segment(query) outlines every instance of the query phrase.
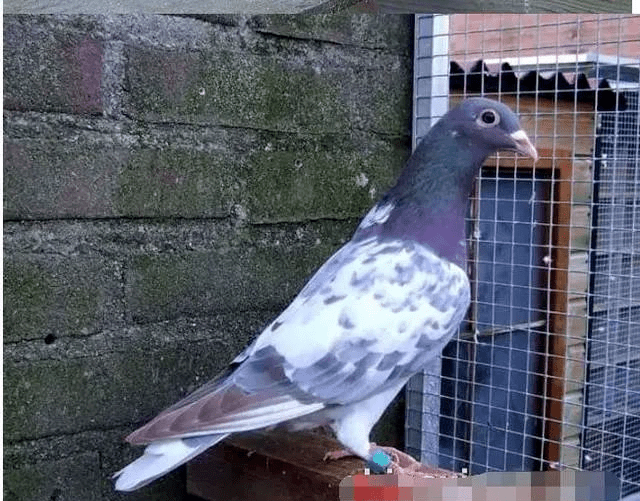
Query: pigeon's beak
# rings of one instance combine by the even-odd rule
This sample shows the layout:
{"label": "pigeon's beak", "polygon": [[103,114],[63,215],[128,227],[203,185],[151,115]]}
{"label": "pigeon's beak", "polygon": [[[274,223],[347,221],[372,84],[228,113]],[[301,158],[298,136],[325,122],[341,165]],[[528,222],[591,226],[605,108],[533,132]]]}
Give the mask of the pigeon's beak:
{"label": "pigeon's beak", "polygon": [[518,130],[510,135],[514,143],[514,147],[515,151],[521,154],[532,158],[535,163],[538,159],[538,154],[536,149],[525,132],[522,130]]}

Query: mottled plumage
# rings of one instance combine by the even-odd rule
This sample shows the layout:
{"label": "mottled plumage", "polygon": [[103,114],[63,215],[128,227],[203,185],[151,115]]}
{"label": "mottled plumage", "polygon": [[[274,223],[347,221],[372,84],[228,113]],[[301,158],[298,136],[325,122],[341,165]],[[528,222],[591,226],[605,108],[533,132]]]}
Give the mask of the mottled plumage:
{"label": "mottled plumage", "polygon": [[227,372],[165,411],[126,439],[133,444],[149,444],[143,456],[116,474],[116,489],[135,490],[204,451],[231,433],[279,425],[299,429],[328,424],[335,430],[338,440],[352,452],[377,464],[385,455],[370,449],[369,432],[389,403],[412,375],[426,368],[454,334],[470,303],[469,282],[464,270],[466,258],[464,222],[472,182],[486,156],[500,149],[511,149],[536,158],[536,153],[512,112],[504,105],[485,99],[470,99],[450,112],[432,128],[412,156],[395,186],[367,213],[352,238],[319,269],[290,305],[234,361]]}

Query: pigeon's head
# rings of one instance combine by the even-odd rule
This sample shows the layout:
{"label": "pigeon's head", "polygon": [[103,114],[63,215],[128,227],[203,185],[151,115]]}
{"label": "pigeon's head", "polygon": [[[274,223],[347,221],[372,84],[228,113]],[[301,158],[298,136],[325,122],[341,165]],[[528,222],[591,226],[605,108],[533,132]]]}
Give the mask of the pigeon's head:
{"label": "pigeon's head", "polygon": [[488,155],[500,150],[510,150],[529,157],[536,161],[538,157],[537,151],[520,125],[518,118],[510,108],[503,104],[493,100],[482,98],[468,98],[457,107],[447,113],[446,120],[451,134],[463,136],[482,151],[483,156]]}

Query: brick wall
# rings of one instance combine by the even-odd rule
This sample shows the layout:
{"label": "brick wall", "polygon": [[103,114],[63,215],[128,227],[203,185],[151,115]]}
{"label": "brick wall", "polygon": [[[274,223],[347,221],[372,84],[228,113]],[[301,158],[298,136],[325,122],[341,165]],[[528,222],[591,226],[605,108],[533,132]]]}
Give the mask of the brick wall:
{"label": "brick wall", "polygon": [[[125,498],[113,492],[109,476],[140,453],[121,441],[128,432],[218,372],[292,298],[307,278],[351,233],[363,213],[389,185],[409,154],[411,99],[411,17],[325,17],[4,16],[4,499],[52,501]],[[126,499],[184,499],[183,473],[179,471]]]}

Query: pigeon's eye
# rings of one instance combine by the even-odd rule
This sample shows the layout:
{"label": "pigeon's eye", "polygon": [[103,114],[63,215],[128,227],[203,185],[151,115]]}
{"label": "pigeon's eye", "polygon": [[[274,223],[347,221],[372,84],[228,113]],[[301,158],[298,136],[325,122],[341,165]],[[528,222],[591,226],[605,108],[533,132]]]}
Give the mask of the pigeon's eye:
{"label": "pigeon's eye", "polygon": [[500,116],[495,110],[491,109],[487,109],[482,111],[476,120],[479,125],[483,127],[492,127],[498,124],[500,120]]}

